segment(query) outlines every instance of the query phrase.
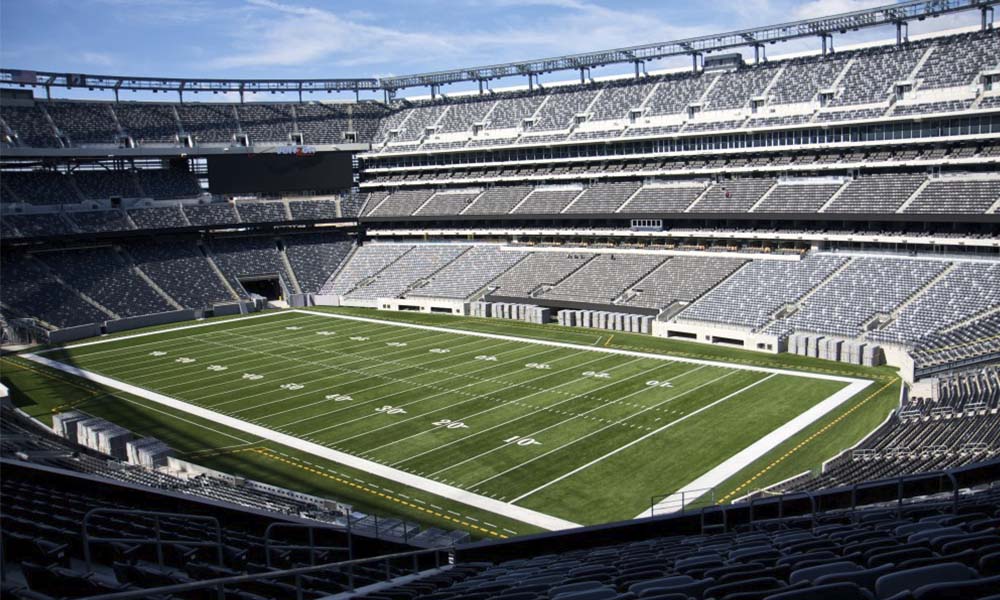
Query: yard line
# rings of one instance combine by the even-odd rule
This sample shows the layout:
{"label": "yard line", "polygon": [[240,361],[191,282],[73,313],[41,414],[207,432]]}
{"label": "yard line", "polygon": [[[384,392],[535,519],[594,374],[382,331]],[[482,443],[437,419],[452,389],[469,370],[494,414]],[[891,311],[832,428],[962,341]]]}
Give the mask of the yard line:
{"label": "yard line", "polygon": [[21,355],[28,360],[107,386],[135,395],[140,397],[297,450],[321,458],[332,461],[436,495],[548,530],[558,530],[580,527],[578,524],[533,510],[515,506],[484,496],[463,490],[395,469],[261,426],[160,394],[107,377],[34,354]]}
{"label": "yard line", "polygon": [[[352,357],[356,359],[338,363],[337,367],[343,367],[374,360],[374,357],[363,355],[359,353],[344,351],[337,356]],[[319,350],[313,347],[303,347],[298,350],[279,355],[283,358],[292,363],[302,363],[304,360],[291,355],[301,352],[306,352],[308,357],[316,354]],[[259,362],[273,360],[275,356],[280,356],[272,353],[264,353],[265,357],[241,363],[238,367],[238,370],[246,370],[254,367],[247,365],[254,365]],[[288,367],[266,371],[261,373],[269,377],[273,377],[278,374],[287,371],[294,371],[302,368],[302,364],[293,364]],[[421,347],[420,345],[406,348],[389,350],[387,354],[383,347],[371,348],[364,351],[380,351],[389,355],[402,354],[413,348]],[[242,346],[238,346],[231,343],[221,342],[223,346],[237,348],[240,353],[253,353],[260,354],[264,351],[257,351]],[[225,391],[197,397],[199,401],[216,396],[230,393],[231,389]],[[199,386],[199,390],[214,387],[218,385],[222,385],[229,382],[224,381],[216,384],[205,386]],[[178,386],[173,385],[160,387],[158,379],[157,385],[162,391],[166,391]],[[204,340],[204,343],[215,344],[220,344],[220,342]],[[227,373],[221,373],[212,377],[224,377]],[[336,352],[335,350],[329,350],[324,353],[332,354]],[[254,389],[252,385],[243,389]],[[339,374],[329,376],[331,377],[341,376]],[[265,385],[263,382],[256,385]],[[326,363],[318,363],[326,366]],[[349,344],[344,347],[351,347]],[[174,380],[176,377],[169,377]],[[320,379],[327,379],[327,376]],[[191,383],[187,382],[184,385]]]}
{"label": "yard line", "polygon": [[[300,424],[313,419],[326,417],[350,408],[354,408],[368,404],[385,401],[385,399],[399,394],[412,392],[411,388],[402,391],[387,395],[371,400],[327,412],[309,416],[301,419],[284,424],[282,427],[289,427]],[[480,372],[495,369],[497,365],[490,364],[484,367],[462,374],[466,377],[470,377]],[[524,360],[548,353],[553,349],[547,349],[537,352],[516,360]],[[442,392],[422,399],[426,400],[448,392]],[[520,352],[528,348],[517,348],[511,352]],[[434,386],[441,382],[436,382],[432,384],[419,384],[417,385]],[[383,429],[379,428],[367,431],[369,433]],[[510,373],[506,373],[502,376],[514,375],[514,371]],[[303,435],[310,435],[316,432],[311,432]],[[478,383],[482,383],[481,379]],[[404,422],[400,421],[396,424]]]}
{"label": "yard line", "polygon": [[[208,342],[222,335],[241,335],[230,330],[223,330],[199,335],[196,339],[195,337],[176,339],[176,343],[186,346],[191,344],[192,340],[199,342]],[[238,356],[245,352],[244,348],[237,346],[225,351],[214,352],[207,360],[217,362],[231,356]],[[271,343],[278,343],[285,338],[295,339],[304,334],[300,331],[285,333],[279,331],[274,333],[268,338],[256,338],[265,339]],[[162,365],[155,364],[150,366],[129,371],[129,375],[162,368]],[[310,347],[296,344],[293,353],[309,351]],[[113,364],[135,360],[135,357],[130,356],[121,361],[115,361]],[[176,369],[185,369],[184,365],[169,369],[166,373]],[[100,368],[109,368],[103,363],[95,363]],[[343,347],[349,347],[351,343],[345,342]],[[189,354],[198,354],[198,352],[188,351]],[[312,333],[312,329],[304,333]],[[170,348],[173,346],[162,346]]]}
{"label": "yard line", "polygon": [[[479,380],[453,389],[449,389],[427,397],[418,399],[407,403],[401,404],[400,407],[404,407],[431,399],[440,396],[448,394],[457,394],[461,395],[461,390],[465,388],[500,379],[514,373],[505,373],[495,377]],[[417,415],[406,419],[395,421],[392,424],[366,431],[360,434],[332,442],[334,445],[393,426],[395,426],[414,419],[423,417],[434,412],[462,404],[472,400],[468,400],[459,403]],[[364,419],[375,416],[375,412],[363,417],[347,421],[333,425],[305,434],[310,435],[332,429]],[[531,379],[526,382],[511,384],[501,390],[519,387],[529,382],[554,374],[554,372],[537,378]],[[577,353],[563,357],[552,359],[551,362],[555,362],[574,357]],[[495,365],[491,365],[480,370],[484,370],[495,368]],[[548,351],[543,351],[528,357],[546,353]],[[491,394],[480,396],[476,398],[482,398],[487,397]],[[526,367],[521,367],[518,371],[526,369]]]}
{"label": "yard line", "polygon": [[[578,398],[584,394],[579,394],[552,405],[524,414],[493,427],[480,431],[476,435],[501,427],[508,425]],[[648,374],[666,366],[673,366],[674,362],[665,364],[660,364],[629,377],[621,381],[612,382],[598,387],[587,392],[588,394],[611,387],[617,386],[634,379],[644,377]],[[428,475],[430,477],[478,459],[503,448],[509,447],[510,443],[506,443],[438,470]],[[524,436],[522,437],[532,437],[537,434],[561,425],[607,406],[616,400],[609,400],[587,411],[576,414],[569,418]],[[642,392],[650,391],[650,388],[643,388],[618,399],[622,400]]]}
{"label": "yard line", "polygon": [[607,453],[567,473],[509,501],[509,503],[513,504],[550,486],[576,474],[649,438],[654,436],[667,429],[746,391],[769,380],[778,374],[773,373],[745,387],[694,411]]}
{"label": "yard line", "polygon": [[[118,364],[131,362],[144,356],[145,349],[138,353],[132,352],[137,346],[118,348],[107,350],[100,352],[120,352],[120,356],[116,355],[109,360],[101,360],[93,363],[89,359],[97,353],[84,354],[78,357],[71,357],[67,360],[75,358],[80,361],[92,364],[97,368],[105,369],[112,368]],[[166,349],[173,352],[176,346],[183,348],[190,345],[192,341],[200,341],[204,338],[215,337],[222,333],[226,333],[230,330],[224,330],[191,335],[181,338],[166,340],[154,340],[140,345],[143,346],[158,345],[157,349]],[[130,375],[160,368],[163,365],[155,364],[130,370]],[[213,355],[213,360],[218,357],[240,354],[240,349],[227,352],[221,352]],[[276,327],[281,327],[290,321],[280,322]],[[356,328],[364,330],[363,325]],[[270,324],[265,330],[270,330]],[[295,334],[289,334],[290,337]]]}
{"label": "yard line", "polygon": [[[568,385],[576,384],[579,380],[573,380],[538,391],[523,397],[517,398],[477,412],[472,414],[463,416],[458,419],[463,421],[470,418],[484,414],[540,394],[552,392]],[[478,432],[468,435],[411,456],[403,460],[395,462],[391,466],[398,465],[465,440],[505,424],[503,424]],[[570,367],[548,374],[551,375],[573,369],[583,368],[587,365],[602,359],[598,358],[584,363],[575,364]],[[634,363],[641,359],[633,359],[624,363],[608,368],[608,372]],[[408,439],[434,431],[440,428],[436,427],[402,439]],[[556,406],[584,394],[579,394],[551,406]],[[491,395],[504,391],[510,388],[504,388],[495,392]],[[596,390],[588,390],[585,394],[589,394]],[[544,376],[535,379],[545,378]],[[372,449],[368,453],[376,450]],[[396,440],[400,442],[404,440]]]}
{"label": "yard line", "polygon": [[[478,347],[471,350],[448,355],[444,357],[434,355],[434,360],[398,367],[381,375],[385,377],[397,372],[408,369],[427,369],[428,365],[448,360],[453,361],[456,357],[463,356],[473,353],[483,351]],[[349,392],[353,396],[368,392],[372,390],[399,382],[399,379]],[[235,414],[269,405],[278,402],[284,402],[297,396],[292,396],[242,409],[232,412]],[[360,382],[372,379],[371,376],[366,375],[344,382],[335,384],[339,387],[345,387]],[[323,400],[299,407],[292,408],[275,413],[269,413],[268,418],[283,414],[328,401]],[[405,393],[410,390],[406,390],[361,403],[346,405],[343,408],[354,408],[368,403],[381,401],[385,398],[401,393]],[[434,383],[439,384],[449,379],[469,375],[468,374],[457,374]],[[451,346],[452,349],[469,343],[478,342],[480,340],[472,340]],[[310,384],[319,380],[309,380]]]}
{"label": "yard line", "polygon": [[[324,377],[309,380],[310,384],[351,373],[358,374],[366,378],[390,379],[390,373],[408,369],[421,369],[435,373],[447,373],[452,376],[447,379],[453,379],[457,377],[468,377],[470,373],[453,373],[444,369],[432,369],[398,360],[387,360],[381,361],[373,357],[365,357],[359,360],[343,363],[349,365],[360,363],[371,362],[377,363],[369,369],[351,369],[341,365],[333,365],[300,359],[291,359],[304,363],[333,369],[341,372]],[[216,403],[208,406],[216,407],[272,393],[273,388],[262,392]],[[400,367],[388,371],[373,373],[373,370],[387,365],[396,365]],[[414,380],[416,377],[395,377],[388,383],[397,383]],[[289,400],[310,394],[315,392],[311,390],[303,393],[286,396],[281,400]],[[413,381],[414,385],[421,387],[433,387],[436,383],[424,383],[417,381]],[[194,399],[199,402],[207,398],[222,395],[225,391]],[[248,349],[247,352],[277,356],[283,356]],[[355,404],[344,409],[361,406],[365,404]],[[407,352],[406,348],[396,352]],[[458,355],[468,354],[470,352],[463,352]],[[431,363],[443,360],[438,358]],[[423,373],[419,377],[427,374]],[[435,344],[440,342],[431,342]]]}
{"label": "yard line", "polygon": [[[496,339],[521,341],[527,343],[572,349],[582,349],[599,353],[612,354],[711,366],[729,369],[786,375],[794,377],[851,383],[860,380],[851,377],[741,364],[691,358],[673,355],[585,345],[509,335],[494,334],[460,329],[451,329],[443,327],[401,322],[391,322],[401,327],[437,331],[448,331],[459,334]],[[290,309],[290,311],[352,321],[386,324],[390,322],[379,319],[298,309]]]}
{"label": "yard line", "polygon": [[[630,420],[650,410],[654,410],[665,404],[669,403],[709,385],[714,384],[726,377],[733,375],[736,371],[728,371],[723,375],[660,402],[582,436],[544,453],[468,486],[473,489],[491,480],[511,472],[561,450],[567,447],[606,430],[625,421]],[[683,376],[694,371],[689,371],[678,376]],[[533,437],[538,432],[528,435]],[[638,390],[641,392],[649,390]]]}

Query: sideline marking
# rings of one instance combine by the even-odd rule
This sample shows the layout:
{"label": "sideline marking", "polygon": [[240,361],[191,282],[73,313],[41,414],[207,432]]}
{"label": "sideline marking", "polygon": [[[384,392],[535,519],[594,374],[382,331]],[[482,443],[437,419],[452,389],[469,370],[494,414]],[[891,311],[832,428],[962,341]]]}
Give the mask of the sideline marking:
{"label": "sideline marking", "polygon": [[217,423],[224,426],[335,462],[427,492],[548,530],[558,530],[580,527],[579,524],[489,498],[421,477],[283,433],[136,386],[34,354],[21,355],[27,360],[164,405]]}

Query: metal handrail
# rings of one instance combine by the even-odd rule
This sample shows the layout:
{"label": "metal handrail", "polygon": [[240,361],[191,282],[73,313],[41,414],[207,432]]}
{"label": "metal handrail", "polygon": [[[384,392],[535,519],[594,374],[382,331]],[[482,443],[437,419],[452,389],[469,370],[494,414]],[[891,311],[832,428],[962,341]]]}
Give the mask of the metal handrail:
{"label": "metal handrail", "polygon": [[[216,547],[218,564],[223,566],[223,559],[222,528],[217,518],[208,516],[130,509],[104,508],[95,508],[90,510],[84,515],[81,526],[82,532],[84,559],[88,569],[92,567],[90,544],[96,542],[139,544],[155,544],[158,564],[164,565],[163,544],[180,544],[193,547]],[[99,536],[89,536],[88,531],[88,526],[92,517],[102,514],[134,515],[154,518],[154,539],[144,538],[114,538]],[[193,541],[186,539],[162,539],[161,520],[164,516],[185,521],[199,521],[206,522],[214,527],[215,541]]]}
{"label": "metal handrail", "polygon": [[447,552],[450,564],[454,553],[454,546],[406,552],[305,567],[300,567],[269,572],[223,577],[194,582],[104,594],[86,597],[81,600],[126,600],[146,598],[152,595],[162,595],[215,588],[219,594],[219,599],[225,599],[225,585],[244,583],[254,581],[296,577],[297,599],[302,599],[301,576],[333,569],[340,570],[346,567],[350,568],[368,563],[385,561],[388,569],[389,561],[394,559],[413,558],[431,554],[435,555],[435,568],[441,568],[441,554]]}

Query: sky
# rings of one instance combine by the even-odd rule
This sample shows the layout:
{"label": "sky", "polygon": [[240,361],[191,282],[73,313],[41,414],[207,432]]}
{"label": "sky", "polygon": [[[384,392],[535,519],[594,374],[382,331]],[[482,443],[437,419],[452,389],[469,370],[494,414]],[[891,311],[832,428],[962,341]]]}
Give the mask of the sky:
{"label": "sky", "polygon": [[[664,41],[814,17],[887,4],[892,0],[715,0],[708,5],[686,0],[333,0],[0,0],[0,65],[6,68],[139,76],[218,78],[347,78],[398,75],[546,57]],[[910,34],[976,24],[979,13],[967,13],[911,24]],[[834,42],[841,45],[895,36],[893,29],[886,28],[850,34]],[[768,47],[772,55],[818,48],[818,38]],[[647,65],[648,71],[690,64],[689,58]],[[625,72],[632,67],[625,65],[592,72],[594,77]],[[74,90],[60,94],[73,97],[110,97],[110,93],[95,94]],[[496,88],[524,84],[523,80],[513,79],[491,84]],[[544,81],[572,79],[576,74],[550,74]],[[457,93],[470,86],[446,86],[443,93]],[[121,99],[150,99],[141,94],[126,94]],[[417,96],[427,91],[415,89],[403,93]]]}

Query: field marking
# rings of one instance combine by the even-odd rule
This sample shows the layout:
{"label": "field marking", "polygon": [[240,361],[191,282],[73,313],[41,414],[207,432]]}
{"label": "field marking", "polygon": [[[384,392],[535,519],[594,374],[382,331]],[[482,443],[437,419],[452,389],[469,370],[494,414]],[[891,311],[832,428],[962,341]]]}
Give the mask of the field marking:
{"label": "field marking", "polygon": [[644,511],[634,518],[638,518],[680,510],[678,502],[683,496],[684,502],[693,501],[705,494],[708,489],[716,487],[798,433],[871,385],[873,381],[858,381],[843,388],[826,399],[808,409],[702,475],[653,506],[650,511]]}
{"label": "field marking", "polygon": [[[338,412],[343,409],[338,409],[308,416],[298,420],[283,424],[282,427],[287,427],[305,422],[317,418],[325,417]],[[386,398],[409,390],[403,392],[399,392],[378,398],[379,399],[364,401],[364,404],[358,404],[352,406],[361,406],[383,400]],[[485,368],[473,370],[465,374],[466,377],[472,376],[477,373],[484,370],[495,368],[495,365],[491,365]],[[436,384],[416,384],[425,387],[431,387]],[[537,356],[545,351],[529,355],[527,357]],[[515,351],[525,350],[523,347]],[[390,383],[397,383],[397,380]],[[514,374],[512,372],[506,375]]]}
{"label": "field marking", "polygon": [[866,380],[843,376],[748,365],[654,353],[569,343],[507,335],[495,334],[419,324],[389,321],[378,319],[300,309],[296,308],[287,311],[338,319],[365,322],[384,325],[389,324],[401,327],[454,333],[460,335],[466,335],[496,339],[518,341],[526,343],[603,353],[654,359],[662,361],[666,360],[684,363],[713,366],[728,369],[786,375],[794,377],[851,383]]}
{"label": "field marking", "polygon": [[[459,403],[436,409],[405,419],[396,421],[389,425],[374,429],[365,431],[361,433],[332,443],[337,444],[390,427],[395,426],[414,419],[424,417],[438,411],[447,409],[476,399],[487,398],[491,395],[529,383],[555,374],[562,371],[555,371],[539,377],[533,378],[521,383],[514,383],[490,392]],[[463,395],[468,395],[468,393],[462,393],[460,390],[514,374],[509,373],[464,385],[453,389],[449,389],[429,397],[416,400],[400,405],[402,407],[417,403],[438,396],[456,393]],[[580,352],[551,360],[553,362],[578,356]],[[342,425],[339,424],[311,432],[306,435],[312,435],[318,432],[328,430]],[[476,371],[493,369],[496,365],[490,365]],[[524,358],[545,354],[543,352],[539,352]],[[516,372],[525,370],[525,367],[519,367]],[[361,419],[355,419],[341,424],[350,423]],[[361,418],[367,418],[375,415],[371,414]],[[566,370],[574,367],[568,367]]]}
{"label": "field marking", "polygon": [[765,377],[681,417],[659,428],[625,444],[569,472],[511,500],[512,504],[536,493],[552,485],[568,478],[584,470],[609,458],[630,447],[656,435],[665,430],[746,391],[771,379],[778,374],[773,373]]}
{"label": "field marking", "polygon": [[[659,402],[580,437],[576,438],[542,454],[527,460],[469,486],[474,489],[491,480],[506,474],[577,443],[582,440],[602,432],[624,422],[634,418],[648,411],[656,409],[665,404],[669,403],[709,385],[713,385],[725,377],[732,375],[735,371],[729,371],[718,377],[705,382],[683,392]],[[686,371],[668,380],[672,381],[706,367],[699,367],[690,371]],[[629,395],[630,396],[650,390],[646,389],[639,390]],[[544,430],[527,435],[533,436]],[[607,405],[602,405],[593,410],[601,408]]]}
{"label": "field marking", "polygon": [[[522,401],[528,398],[541,394],[553,392],[563,387],[577,383],[577,380],[571,380],[552,387],[537,391],[522,397],[504,401],[489,408],[473,413],[461,416],[458,420],[466,420]],[[395,466],[460,442],[505,424],[507,423],[503,423],[499,425],[490,427],[489,429],[473,433],[413,455],[401,460],[395,462],[390,466]],[[523,383],[528,383],[570,370],[575,369],[584,368],[585,366],[603,359],[605,357],[601,357],[584,363],[576,364],[566,368],[551,372],[546,374],[529,380]],[[417,433],[397,441],[402,441],[406,440],[439,430],[439,427],[434,427]],[[635,359],[607,369],[612,370],[635,362],[639,359]],[[457,406],[474,400],[477,398],[474,398],[452,405]],[[509,386],[492,392],[494,394],[515,386]],[[376,448],[378,449],[392,444],[384,444]],[[581,352],[569,356],[576,356],[583,353]],[[371,452],[375,449],[373,449],[366,452]],[[559,403],[567,401],[568,400],[564,400]]]}
{"label": "field marking", "polygon": [[[545,407],[523,414],[499,424],[466,436],[462,439],[469,439],[498,428],[503,427],[542,412],[549,410],[578,398],[585,394],[589,394],[604,389],[617,386],[628,381],[644,377],[648,374],[669,365],[658,364],[648,369],[645,369],[623,380],[611,382],[580,394],[575,395]],[[427,476],[431,477],[480,458],[501,449],[510,447],[510,443],[504,443],[500,445],[439,469]],[[608,400],[589,410],[575,414],[571,417],[530,433],[522,434],[521,437],[533,437],[539,433],[566,423],[611,404],[615,400]],[[641,392],[649,391],[649,388],[643,388],[622,398],[626,398]],[[634,363],[641,359],[635,359],[617,366],[623,367]],[[579,380],[574,380],[570,383],[578,383]],[[606,370],[610,371],[617,367],[613,367]],[[697,366],[694,370],[701,368]],[[518,399],[519,402],[524,399]]]}
{"label": "field marking", "polygon": [[346,453],[342,452],[180,400],[34,354],[30,353],[21,356],[25,359],[158,403],[285,446],[322,458],[343,464],[401,484],[551,531],[580,527],[578,524],[533,510],[515,506],[487,497],[421,477]]}

